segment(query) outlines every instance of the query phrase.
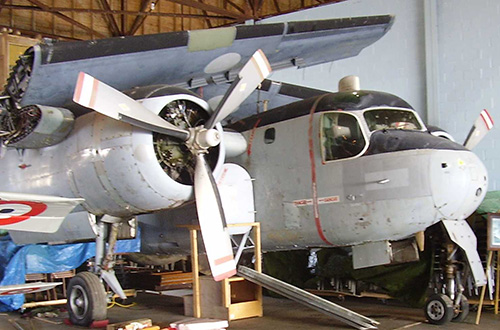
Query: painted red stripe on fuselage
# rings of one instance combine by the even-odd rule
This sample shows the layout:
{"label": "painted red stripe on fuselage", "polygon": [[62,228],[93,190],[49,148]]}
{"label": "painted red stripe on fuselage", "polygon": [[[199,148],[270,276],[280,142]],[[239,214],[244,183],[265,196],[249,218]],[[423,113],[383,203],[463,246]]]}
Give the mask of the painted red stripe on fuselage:
{"label": "painted red stripe on fuselage", "polygon": [[321,100],[326,94],[317,99],[311,108],[309,119],[309,127],[308,131],[309,143],[309,152],[311,167],[312,193],[312,197],[313,207],[315,222],[318,234],[322,241],[329,245],[334,245],[328,241],[324,234],[321,223],[319,212],[319,206],[317,190],[317,185],[316,168],[314,154],[313,128],[313,122],[314,114],[316,110],[317,106]]}

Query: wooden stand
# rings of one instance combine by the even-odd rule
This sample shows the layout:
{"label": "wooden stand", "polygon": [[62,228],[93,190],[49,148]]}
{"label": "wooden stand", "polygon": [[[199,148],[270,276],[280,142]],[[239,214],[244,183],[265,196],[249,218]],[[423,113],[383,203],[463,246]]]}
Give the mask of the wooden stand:
{"label": "wooden stand", "polygon": [[[489,250],[487,259],[486,274],[487,282],[491,279],[489,275],[494,253],[497,257],[496,277],[495,296],[493,301],[494,309],[495,314],[498,314],[499,310],[499,297],[500,271],[499,267],[500,263],[500,255],[499,251],[495,251]],[[477,325],[479,324],[483,305],[484,303],[484,298],[486,290],[487,284],[482,287],[481,293],[480,297],[478,310],[475,323]]]}
{"label": "wooden stand", "polygon": [[[208,318],[217,318],[231,320],[253,317],[260,317],[263,315],[262,304],[262,288],[259,286],[247,281],[241,277],[233,277],[219,282],[215,282],[212,277],[204,276],[200,278],[199,274],[198,251],[198,240],[197,233],[199,226],[189,226],[191,241],[192,269],[193,279],[193,316],[197,318],[205,317]],[[255,246],[255,270],[261,273],[262,269],[261,248],[260,223],[249,223],[243,224],[228,225],[228,227],[245,226],[253,227],[254,242]]]}

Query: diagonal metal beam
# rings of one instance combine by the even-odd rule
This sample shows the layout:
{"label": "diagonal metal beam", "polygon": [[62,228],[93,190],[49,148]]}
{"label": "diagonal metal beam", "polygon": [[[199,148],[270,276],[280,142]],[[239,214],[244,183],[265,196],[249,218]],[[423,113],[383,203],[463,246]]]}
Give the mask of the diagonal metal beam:
{"label": "diagonal metal beam", "polygon": [[[210,19],[207,17],[205,20],[207,24],[208,28],[212,28],[212,25]],[[208,15],[207,11],[203,10],[202,9],[202,13],[206,16]],[[201,4],[202,3],[203,5],[203,0],[199,0]]]}
{"label": "diagonal metal beam", "polygon": [[[115,18],[112,14],[108,13],[103,16],[107,19],[110,30],[113,36],[117,36],[122,35],[122,33],[119,28]],[[111,8],[107,0],[101,0],[99,1],[103,9],[107,11],[111,11]]]}
{"label": "diagonal metal beam", "polygon": [[279,4],[277,0],[273,0],[274,5],[278,13],[282,12],[281,11]]}
{"label": "diagonal metal beam", "polygon": [[245,13],[244,9],[239,6],[232,1],[230,0],[225,0],[226,4],[227,3],[237,10],[243,14],[245,14]]}
{"label": "diagonal metal beam", "polygon": [[[127,35],[134,35],[140,27],[144,22],[147,17],[147,15],[137,15]],[[142,13],[145,13],[148,7],[152,6],[151,5],[152,0],[142,0],[140,10],[138,10]]]}
{"label": "diagonal metal beam", "polygon": [[58,17],[66,21],[71,24],[80,28],[90,33],[100,37],[102,38],[106,38],[106,36],[92,29],[69,17],[58,12],[53,12],[51,11],[49,6],[46,5],[40,1],[36,0],[27,0],[30,2],[46,11],[50,12],[57,17]]}
{"label": "diagonal metal beam", "polygon": [[184,5],[209,12],[215,13],[233,18],[234,19],[247,19],[248,17],[242,14],[237,13],[218,7],[192,0],[167,0],[170,2],[177,3],[183,5]]}

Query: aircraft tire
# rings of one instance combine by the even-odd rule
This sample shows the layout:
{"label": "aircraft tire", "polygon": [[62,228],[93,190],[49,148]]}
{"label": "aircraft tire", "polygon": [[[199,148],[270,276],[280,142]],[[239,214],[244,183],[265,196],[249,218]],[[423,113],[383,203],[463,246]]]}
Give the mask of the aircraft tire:
{"label": "aircraft tire", "polygon": [[107,318],[107,304],[106,293],[103,285],[98,277],[94,274],[90,272],[81,272],[70,280],[67,291],[67,307],[70,320],[72,324],[86,327],[90,325],[95,321],[104,320]]}
{"label": "aircraft tire", "polygon": [[454,315],[453,303],[449,297],[443,294],[434,294],[429,297],[425,305],[425,309],[424,309],[427,320],[432,324],[441,325],[447,323],[451,321]]}
{"label": "aircraft tire", "polygon": [[468,301],[466,297],[462,295],[459,306],[458,307],[455,311],[454,316],[451,321],[454,322],[463,322],[468,315],[469,313],[469,305]]}

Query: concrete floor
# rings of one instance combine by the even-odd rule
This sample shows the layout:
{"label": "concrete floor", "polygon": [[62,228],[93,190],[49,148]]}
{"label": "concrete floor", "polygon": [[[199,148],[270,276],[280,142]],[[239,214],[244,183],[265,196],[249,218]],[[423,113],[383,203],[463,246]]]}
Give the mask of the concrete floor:
{"label": "concrete floor", "polygon": [[[306,329],[310,330],[335,329],[353,329],[325,315],[286,299],[264,297],[264,317],[233,321],[229,328],[235,330],[256,330]],[[422,310],[398,306],[392,302],[385,304],[380,301],[352,298],[342,302],[333,299],[334,302],[380,322],[379,330],[397,330],[410,329],[414,330],[435,329],[439,327],[426,323]],[[149,294],[139,293],[135,300],[137,304],[131,308],[114,307],[109,310],[109,322],[114,323],[143,318],[150,318],[156,326],[166,327],[172,322],[184,319],[182,303],[171,298]],[[85,329],[81,327],[67,325],[63,323],[68,314],[62,312],[59,317],[38,319],[21,318],[20,313],[8,313],[0,315],[0,330],[44,330]],[[491,309],[485,309],[482,314],[480,326],[474,325],[476,312],[471,312],[464,323],[450,323],[438,328],[443,329],[463,330],[468,329],[499,329],[500,323],[500,315],[495,315]],[[12,324],[9,320],[17,322],[20,328]]]}

